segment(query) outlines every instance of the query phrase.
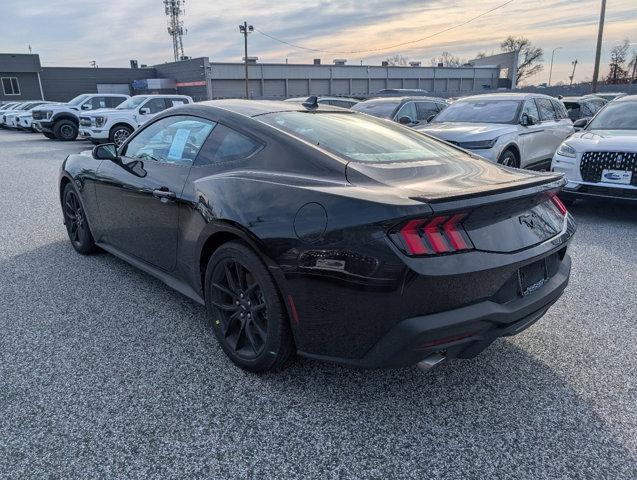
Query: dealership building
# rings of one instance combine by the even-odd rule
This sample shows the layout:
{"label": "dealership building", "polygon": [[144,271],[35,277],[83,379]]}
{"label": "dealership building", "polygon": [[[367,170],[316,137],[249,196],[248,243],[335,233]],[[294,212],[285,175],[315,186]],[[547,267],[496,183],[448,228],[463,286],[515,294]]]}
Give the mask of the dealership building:
{"label": "dealership building", "polygon": [[[0,54],[0,102],[37,99],[56,101],[67,101],[80,93],[123,93],[130,94],[157,93],[176,93],[189,95],[197,101],[222,98],[245,98],[245,67],[243,63],[212,62],[206,57],[196,58],[150,66],[137,67],[137,62],[132,61],[129,68],[42,67],[38,54]],[[515,79],[508,76],[508,72],[516,70],[508,67],[517,59],[499,55],[495,64],[488,58],[460,67],[425,66],[413,61],[409,66],[370,65],[349,65],[346,60],[335,60],[327,65],[317,59],[311,64],[291,64],[259,63],[254,59],[249,59],[249,98],[279,99],[311,95],[366,96],[387,88],[412,89],[424,89],[436,96],[449,97],[489,91],[498,88],[515,86]]]}

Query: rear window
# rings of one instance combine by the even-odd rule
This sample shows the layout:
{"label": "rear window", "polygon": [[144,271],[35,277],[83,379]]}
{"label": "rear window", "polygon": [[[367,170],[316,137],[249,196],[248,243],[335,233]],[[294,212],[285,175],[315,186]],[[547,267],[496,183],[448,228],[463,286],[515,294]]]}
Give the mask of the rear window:
{"label": "rear window", "polygon": [[406,127],[356,114],[338,113],[281,112],[257,116],[255,119],[280,129],[296,137],[333,153],[347,160],[363,162],[398,162],[434,159],[442,155],[455,156],[463,155],[457,150]]}

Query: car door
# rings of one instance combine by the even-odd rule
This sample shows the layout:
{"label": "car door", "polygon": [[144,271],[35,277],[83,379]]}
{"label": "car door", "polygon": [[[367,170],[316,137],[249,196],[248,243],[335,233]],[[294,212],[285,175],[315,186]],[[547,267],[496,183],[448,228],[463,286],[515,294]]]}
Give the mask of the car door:
{"label": "car door", "polygon": [[137,123],[137,127],[142,125],[159,113],[167,109],[168,107],[165,97],[151,97],[143,103],[138,109],[136,114],[134,115],[134,119]]}
{"label": "car door", "polygon": [[539,111],[542,128],[542,142],[538,144],[541,155],[538,157],[543,160],[551,158],[565,137],[562,136],[562,130],[559,125],[558,115],[550,99],[540,97],[535,99]]}
{"label": "car door", "polygon": [[410,119],[410,122],[406,125],[413,125],[417,122],[416,117],[417,119],[417,114],[415,104],[413,101],[408,101],[402,105],[394,116],[394,120],[398,122],[402,117],[406,117]]}
{"label": "car door", "polygon": [[551,100],[557,115],[557,122],[558,126],[556,130],[559,142],[557,144],[553,153],[554,153],[562,142],[574,132],[573,122],[568,115],[568,113],[563,103],[557,100]]}
{"label": "car door", "polygon": [[95,190],[100,217],[102,241],[124,252],[166,271],[170,271],[175,267],[178,235],[178,212],[186,179],[203,143],[215,126],[214,122],[193,116],[175,115],[150,123],[120,149],[120,161],[103,161],[98,168]]}
{"label": "car door", "polygon": [[[537,162],[543,159],[545,138],[545,131],[540,119],[540,114],[537,105],[533,99],[529,99],[525,101],[522,109],[520,118],[519,135],[518,135],[521,154],[521,168]],[[532,124],[526,125],[522,125],[522,117],[527,114]]]}

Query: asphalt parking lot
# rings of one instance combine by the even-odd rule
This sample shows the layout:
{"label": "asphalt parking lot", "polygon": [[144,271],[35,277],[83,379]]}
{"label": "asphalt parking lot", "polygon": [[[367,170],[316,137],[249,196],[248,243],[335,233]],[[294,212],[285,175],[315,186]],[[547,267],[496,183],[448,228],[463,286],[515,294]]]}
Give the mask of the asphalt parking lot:
{"label": "asphalt parking lot", "polygon": [[282,373],[260,376],[243,372],[229,362],[204,324],[204,309],[145,274],[106,253],[82,258],[68,244],[57,197],[57,171],[65,155],[91,148],[87,142],[53,142],[40,135],[0,130],[0,478],[136,478],[140,477],[277,478],[541,478],[637,479],[637,207],[588,201],[572,207],[579,229],[570,251],[574,261],[571,283],[565,294],[541,321],[515,338],[500,340],[475,360],[455,361],[425,374],[416,368],[382,371],[359,371],[301,359]]}

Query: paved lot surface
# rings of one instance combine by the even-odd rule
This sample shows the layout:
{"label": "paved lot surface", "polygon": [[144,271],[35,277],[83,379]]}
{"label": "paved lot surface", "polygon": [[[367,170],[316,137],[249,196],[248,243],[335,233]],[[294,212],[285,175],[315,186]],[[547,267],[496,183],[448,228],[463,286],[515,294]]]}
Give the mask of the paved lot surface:
{"label": "paved lot surface", "polygon": [[302,360],[278,375],[255,376],[238,370],[226,358],[205,326],[203,308],[108,254],[79,257],[67,241],[56,193],[57,171],[66,154],[88,149],[89,144],[53,142],[34,134],[0,131],[0,478],[361,478],[636,479],[637,469],[637,207],[590,202],[572,208],[580,227],[571,249],[574,275],[566,294],[539,323],[513,339],[500,340],[475,360],[451,362],[425,375],[415,368],[389,371],[359,371]]}

